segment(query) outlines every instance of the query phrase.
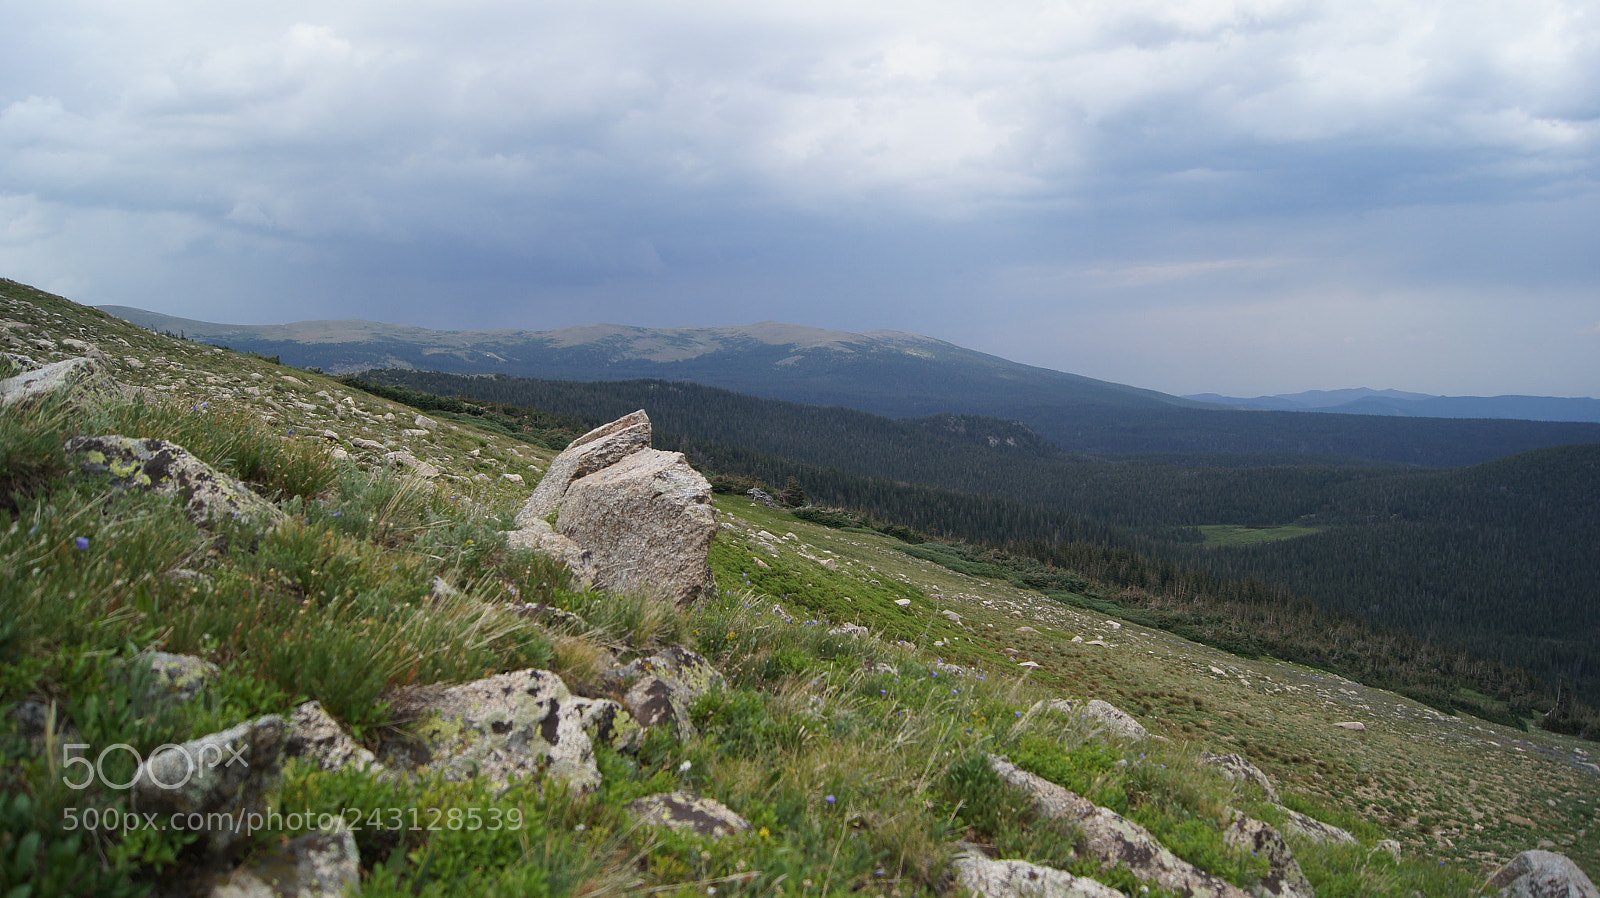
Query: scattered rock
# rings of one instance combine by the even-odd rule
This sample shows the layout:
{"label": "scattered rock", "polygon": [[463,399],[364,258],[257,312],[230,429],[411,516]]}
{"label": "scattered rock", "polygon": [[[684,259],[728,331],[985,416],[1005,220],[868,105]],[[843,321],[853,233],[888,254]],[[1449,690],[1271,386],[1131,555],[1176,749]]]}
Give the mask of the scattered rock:
{"label": "scattered rock", "polygon": [[391,698],[398,718],[411,721],[404,736],[385,744],[379,754],[380,761],[390,768],[420,767],[432,771],[443,771],[447,779],[459,781],[480,775],[500,787],[515,779],[548,775],[581,790],[593,789],[601,781],[588,731],[593,730],[602,738],[609,738],[621,706],[612,701],[576,698],[556,674],[539,670],[521,670],[449,688],[429,687],[407,691]]}
{"label": "scattered rock", "polygon": [[186,815],[186,829],[206,832],[208,848],[220,853],[248,832],[247,815],[265,813],[281,782],[280,757],[287,731],[283,717],[272,715],[179,745],[168,746],[148,757],[139,768],[132,786],[132,804],[138,812]]}
{"label": "scattered rock", "polygon": [[1272,782],[1263,771],[1239,754],[1215,754],[1208,752],[1201,752],[1198,759],[1201,764],[1214,767],[1226,778],[1230,780],[1255,784],[1263,790],[1269,802],[1273,804],[1280,804],[1281,800]]}
{"label": "scattered rock", "polygon": [[1351,731],[1364,731],[1366,728],[1364,723],[1355,721],[1348,722],[1339,722],[1332,725],[1336,727]]}
{"label": "scattered rock", "polygon": [[382,443],[362,438],[352,438],[349,442],[354,448],[380,453],[386,453],[390,450]]}
{"label": "scattered rock", "polygon": [[1600,898],[1600,892],[1582,869],[1563,854],[1539,850],[1529,850],[1519,855],[1490,877],[1486,884],[1488,890],[1497,890],[1498,898]]}
{"label": "scattered rock", "polygon": [[1400,842],[1390,839],[1385,839],[1377,842],[1374,847],[1374,853],[1380,851],[1389,854],[1395,861],[1401,860],[1403,848]]}
{"label": "scattered rock", "polygon": [[1119,738],[1135,741],[1140,741],[1149,738],[1149,731],[1134,718],[1115,706],[1098,699],[1085,702],[1058,699],[1040,701],[1030,711],[1030,716],[1041,708],[1089,719],[1098,727]]}
{"label": "scattered rock", "polygon": [[1330,842],[1353,845],[1359,843],[1354,835],[1343,829],[1323,822],[1278,804],[1279,809],[1285,816],[1284,829],[1310,841],[1322,843]]}
{"label": "scattered rock", "polygon": [[766,507],[775,509],[779,507],[771,496],[759,488],[752,488],[746,491],[746,495],[754,502]]}
{"label": "scattered rock", "polygon": [[508,611],[547,626],[556,625],[573,632],[583,632],[590,629],[589,624],[580,616],[572,612],[543,603],[524,603],[508,606]]}
{"label": "scattered rock", "polygon": [[297,707],[291,716],[284,751],[286,757],[301,758],[325,770],[334,771],[355,765],[356,769],[382,771],[373,753],[355,742],[323,708],[318,701],[312,700]]}
{"label": "scattered rock", "polygon": [[869,629],[863,626],[852,623],[844,623],[829,630],[830,635],[839,635],[848,636],[854,638],[861,638],[870,637],[871,634]]}
{"label": "scattered rock", "polygon": [[90,358],[79,357],[68,359],[39,367],[0,381],[0,408],[37,401],[49,395],[61,395],[76,401],[89,401],[114,395],[120,390],[100,363]]}
{"label": "scattered rock", "polygon": [[628,813],[643,825],[662,827],[675,831],[699,834],[715,840],[740,832],[749,831],[752,827],[746,819],[714,799],[699,797],[683,791],[648,796],[634,801],[627,808]]}
{"label": "scattered rock", "polygon": [[1128,898],[1124,893],[1091,879],[1076,876],[1058,869],[1036,865],[1020,860],[994,860],[974,850],[957,855],[953,863],[956,880],[960,887],[981,898]]}
{"label": "scattered rock", "polygon": [[439,426],[439,422],[418,413],[413,420],[416,427],[426,432],[436,431]]}
{"label": "scattered rock", "polygon": [[1270,868],[1260,884],[1260,894],[1274,898],[1315,898],[1314,888],[1303,872],[1280,833],[1270,825],[1235,811],[1231,824],[1223,831],[1223,841],[1227,844],[1267,859]]}
{"label": "scattered rock", "polygon": [[154,694],[174,701],[187,703],[197,697],[210,679],[214,678],[219,672],[217,665],[198,657],[186,655],[152,651],[139,656],[157,677],[151,688]]}
{"label": "scattered rock", "polygon": [[84,471],[109,474],[118,488],[153,490],[159,493],[180,495],[185,501],[188,516],[199,524],[213,519],[264,520],[275,523],[285,520],[287,516],[274,505],[252,492],[239,480],[217,471],[178,445],[157,439],[140,439],[109,435],[71,438],[66,444],[66,451]]}
{"label": "scattered rock", "polygon": [[240,867],[224,882],[211,891],[210,898],[341,898],[358,890],[360,874],[359,855],[353,834],[343,820],[339,818],[332,832],[312,833],[296,837],[280,847],[269,849],[254,856],[248,864]]}
{"label": "scattered rock", "polygon": [[524,485],[524,479],[521,474],[513,473],[503,473],[500,475],[502,480],[519,485]]}
{"label": "scattered rock", "polygon": [[1028,793],[1041,813],[1073,824],[1081,832],[1087,852],[1105,865],[1124,866],[1137,877],[1191,898],[1249,898],[1243,890],[1197,868],[1174,855],[1141,826],[1070,791],[1020,768],[997,756],[989,755],[989,763],[1002,780]]}
{"label": "scattered rock", "polygon": [[411,475],[427,479],[437,478],[441,473],[438,467],[415,457],[412,453],[404,451],[391,451],[384,455],[385,460],[392,465],[399,465],[405,467]]}

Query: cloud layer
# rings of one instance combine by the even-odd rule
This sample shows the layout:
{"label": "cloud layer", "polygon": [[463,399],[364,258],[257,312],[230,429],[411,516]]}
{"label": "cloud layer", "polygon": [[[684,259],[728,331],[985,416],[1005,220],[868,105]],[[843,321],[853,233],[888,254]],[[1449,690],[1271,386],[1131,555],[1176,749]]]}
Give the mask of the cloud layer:
{"label": "cloud layer", "polygon": [[236,322],[358,316],[438,326],[711,325],[777,319],[844,329],[913,329],[1036,364],[1172,391],[1266,392],[1365,385],[1442,392],[1591,394],[1600,376],[1594,321],[1600,217],[1600,20],[1588,2],[978,2],[756,4],[720,2],[287,2],[256,10],[180,0],[135,4],[63,0],[11,10],[0,43],[0,273],[78,298]]}

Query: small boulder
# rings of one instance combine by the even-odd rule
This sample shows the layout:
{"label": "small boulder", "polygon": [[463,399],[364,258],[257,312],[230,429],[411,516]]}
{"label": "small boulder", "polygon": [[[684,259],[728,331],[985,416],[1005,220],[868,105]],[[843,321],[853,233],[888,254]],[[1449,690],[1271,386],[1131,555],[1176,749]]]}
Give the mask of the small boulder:
{"label": "small boulder", "polygon": [[190,519],[203,524],[213,519],[262,520],[276,524],[288,517],[271,503],[252,492],[239,480],[217,471],[178,445],[160,439],[143,439],[108,435],[71,438],[65,445],[66,451],[85,472],[109,474],[117,488],[151,490],[159,493],[180,495],[184,500],[186,512]]}
{"label": "small boulder", "polygon": [[384,455],[385,460],[392,466],[404,467],[409,474],[425,479],[431,479],[439,477],[442,472],[437,466],[419,459],[410,452],[402,451],[391,451]]}
{"label": "small boulder", "polygon": [[1485,887],[1500,898],[1600,898],[1600,892],[1584,871],[1564,855],[1544,850],[1530,850],[1520,854],[1489,878]]}
{"label": "small boulder", "polygon": [[1118,738],[1134,741],[1141,741],[1150,737],[1146,728],[1130,715],[1111,704],[1098,699],[1085,702],[1058,699],[1041,701],[1030,710],[1030,715],[1041,707],[1088,720],[1093,726]]}
{"label": "small boulder", "polygon": [[1333,726],[1350,731],[1359,732],[1363,731],[1367,728],[1363,722],[1355,721],[1342,722],[1334,723]]}
{"label": "small boulder", "polygon": [[1280,804],[1281,800],[1273,784],[1266,774],[1252,763],[1237,753],[1215,754],[1208,752],[1201,752],[1198,759],[1201,764],[1216,768],[1225,779],[1253,784],[1261,788],[1265,794],[1268,801],[1273,804]]}
{"label": "small boulder", "polygon": [[278,847],[254,855],[249,863],[236,869],[227,880],[211,889],[210,898],[342,898],[358,890],[360,875],[359,852],[352,832],[341,818],[331,832],[311,833],[297,837]]}
{"label": "small boulder", "polygon": [[1280,833],[1267,823],[1253,819],[1235,810],[1231,824],[1223,831],[1223,840],[1226,844],[1266,859],[1269,865],[1268,873],[1260,882],[1260,895],[1264,898],[1315,898],[1314,888],[1302,870]]}
{"label": "small boulder", "polygon": [[60,395],[76,400],[89,400],[116,395],[120,389],[106,372],[104,365],[91,358],[80,357],[68,359],[39,367],[0,381],[0,408],[34,402],[51,395]]}
{"label": "small boulder", "polygon": [[1015,859],[991,859],[974,850],[956,856],[953,865],[957,885],[979,898],[1127,898],[1125,893],[1088,878],[1076,876],[1068,872]]}
{"label": "small boulder", "polygon": [[283,754],[290,758],[300,758],[325,770],[334,771],[353,766],[360,770],[382,771],[373,753],[354,741],[317,701],[312,700],[298,706],[289,719],[289,729]]}
{"label": "small boulder", "polygon": [[157,696],[182,703],[191,701],[199,695],[209,680],[217,676],[219,670],[216,664],[194,656],[153,651],[140,656],[155,675],[156,681],[152,685],[152,692]]}
{"label": "small boulder", "polygon": [[281,754],[287,730],[283,717],[271,715],[179,745],[168,746],[146,758],[139,768],[132,786],[132,804],[138,812],[185,815],[187,829],[206,832],[210,851],[221,852],[251,830],[251,815],[264,815],[281,783]]}
{"label": "small boulder", "polygon": [[1278,809],[1285,815],[1284,830],[1312,842],[1354,845],[1359,843],[1354,835],[1343,829],[1316,819],[1283,806],[1279,804]]}
{"label": "small boulder", "polygon": [[699,797],[684,791],[647,796],[636,800],[628,805],[627,812],[642,825],[668,828],[673,831],[695,833],[716,840],[740,832],[749,831],[752,827],[746,819],[714,799]]}

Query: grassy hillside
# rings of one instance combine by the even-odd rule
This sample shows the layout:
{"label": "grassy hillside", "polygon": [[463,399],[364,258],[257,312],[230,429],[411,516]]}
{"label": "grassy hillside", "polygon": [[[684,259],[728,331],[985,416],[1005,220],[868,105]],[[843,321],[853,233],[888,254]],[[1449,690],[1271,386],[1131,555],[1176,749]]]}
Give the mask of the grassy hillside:
{"label": "grassy hillside", "polygon": [[[995,750],[1138,820],[1183,857],[1248,887],[1260,865],[1219,841],[1227,806],[1279,820],[1258,793],[1196,765],[1198,751],[1241,751],[1274,777],[1288,806],[1352,830],[1360,845],[1292,844],[1319,896],[1466,894],[1510,855],[1546,839],[1592,871],[1600,862],[1592,825],[1600,794],[1595,758],[1575,740],[1446,717],[1409,701],[1304,667],[1236,657],[1015,586],[909,557],[884,535],[827,528],[729,496],[717,501],[724,528],[712,551],[720,596],[682,611],[631,598],[579,592],[548,561],[509,550],[499,532],[530,490],[499,475],[535,476],[553,453],[461,414],[432,431],[409,433],[415,412],[304,371],[139,331],[62,300],[3,281],[0,312],[12,349],[44,362],[79,352],[69,338],[107,351],[117,379],[154,395],[85,409],[56,405],[0,412],[0,608],[0,889],[7,895],[131,895],[197,881],[200,850],[192,834],[155,827],[67,828],[66,820],[127,810],[127,793],[99,784],[78,792],[64,786],[59,742],[36,747],[21,737],[15,710],[40,701],[94,750],[118,743],[141,752],[317,698],[369,743],[396,724],[385,697],[406,684],[455,683],[535,664],[556,671],[579,693],[601,692],[606,667],[675,643],[703,652],[730,680],[692,709],[701,738],[683,743],[662,732],[629,751],[598,749],[603,785],[587,795],[529,782],[501,792],[473,782],[384,781],[288,763],[278,809],[367,819],[393,808],[517,821],[516,828],[365,828],[358,832],[363,895],[944,895],[957,839],[1099,877],[1134,894],[1142,887],[1122,869],[1103,870],[974,763]],[[102,479],[72,470],[60,449],[67,435],[111,432],[172,438],[249,485],[289,514],[286,525],[198,529],[171,503],[132,492],[108,497]],[[718,842],[636,826],[623,810],[633,798],[673,788],[711,795],[750,818],[751,832]],[[221,668],[199,699],[175,706],[153,699],[135,661],[149,647],[200,655]],[[1035,700],[1060,696],[1112,700],[1170,741],[1119,743],[1070,718],[1028,713]],[[351,437],[404,446],[443,469],[425,483],[379,469]],[[254,832],[227,863],[264,855],[301,830],[282,825]],[[509,609],[534,599],[580,614],[587,623],[544,626]],[[131,759],[112,752],[106,782],[126,781]],[[871,630],[864,640],[830,632],[847,621]],[[1399,861],[1375,847],[1385,837],[1403,844]],[[1331,726],[1350,719],[1368,724],[1359,734]]]}

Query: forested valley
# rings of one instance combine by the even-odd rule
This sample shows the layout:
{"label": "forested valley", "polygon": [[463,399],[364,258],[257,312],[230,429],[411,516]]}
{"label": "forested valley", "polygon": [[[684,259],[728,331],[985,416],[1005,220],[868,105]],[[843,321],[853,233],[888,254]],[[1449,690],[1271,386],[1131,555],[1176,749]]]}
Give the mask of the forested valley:
{"label": "forested valley", "polygon": [[[760,484],[774,491],[794,477],[812,503],[853,510],[859,519],[915,542],[971,543],[959,552],[987,552],[1007,570],[1040,565],[1094,580],[1095,590],[1044,589],[1065,601],[1113,602],[1138,619],[1247,654],[1269,654],[1326,668],[1427,701],[1492,717],[1527,719],[1554,706],[1561,682],[1585,702],[1600,702],[1600,481],[1600,444],[1541,449],[1463,469],[1429,469],[1299,455],[1184,454],[1098,457],[1066,452],[1014,422],[955,415],[895,420],[855,411],[757,399],[709,387],[658,381],[586,383],[385,371],[360,376],[375,391],[396,387],[497,405],[503,415],[538,408],[542,427],[559,420],[575,428],[647,407],[657,426],[657,446],[684,451],[725,490]],[[1296,525],[1297,538],[1212,544],[1200,527],[1265,528]],[[1554,725],[1600,735],[1593,711],[1564,701]]]}

